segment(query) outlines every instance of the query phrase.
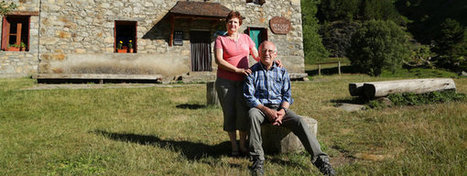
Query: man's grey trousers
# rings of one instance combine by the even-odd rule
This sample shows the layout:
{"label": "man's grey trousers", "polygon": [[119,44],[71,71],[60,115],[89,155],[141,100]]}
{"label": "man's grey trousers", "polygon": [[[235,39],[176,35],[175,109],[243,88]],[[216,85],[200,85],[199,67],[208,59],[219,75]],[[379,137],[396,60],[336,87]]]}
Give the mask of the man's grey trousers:
{"label": "man's grey trousers", "polygon": [[[312,134],[310,129],[306,122],[303,119],[303,118],[297,115],[291,110],[287,110],[286,114],[283,119],[281,127],[284,127],[290,130],[299,138],[307,152],[309,152],[312,156],[311,162],[314,163],[318,157],[322,156],[326,156],[328,155],[321,151],[320,145],[315,136]],[[271,123],[264,113],[260,109],[256,108],[251,108],[249,111],[249,119],[251,127],[249,133],[249,142],[250,156],[254,157],[258,157],[260,160],[264,160],[264,153],[262,145],[261,125],[265,123]],[[269,108],[277,109],[279,106],[273,106]],[[276,140],[281,140],[280,138]]]}

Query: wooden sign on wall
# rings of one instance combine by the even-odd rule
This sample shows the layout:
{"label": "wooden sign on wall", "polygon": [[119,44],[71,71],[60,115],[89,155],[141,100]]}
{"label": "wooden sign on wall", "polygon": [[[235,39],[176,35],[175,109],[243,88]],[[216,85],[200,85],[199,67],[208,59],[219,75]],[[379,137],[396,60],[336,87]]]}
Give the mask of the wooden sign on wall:
{"label": "wooden sign on wall", "polygon": [[283,17],[274,16],[269,22],[270,27],[272,32],[276,34],[287,34],[291,29],[291,23],[287,18]]}

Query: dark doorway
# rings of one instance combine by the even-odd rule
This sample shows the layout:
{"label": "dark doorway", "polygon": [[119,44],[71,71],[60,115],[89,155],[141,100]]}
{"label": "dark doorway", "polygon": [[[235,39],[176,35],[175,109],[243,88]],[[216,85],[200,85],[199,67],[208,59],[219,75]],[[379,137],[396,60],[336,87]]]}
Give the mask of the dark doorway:
{"label": "dark doorway", "polygon": [[192,71],[212,71],[212,67],[211,46],[210,35],[211,35],[209,31],[192,31],[190,32],[191,54],[191,59]]}
{"label": "dark doorway", "polygon": [[137,22],[135,21],[115,21],[115,45],[114,43],[115,48],[115,52],[120,42],[121,42],[122,48],[133,49],[136,54],[137,50],[137,40],[136,42],[137,36]]}

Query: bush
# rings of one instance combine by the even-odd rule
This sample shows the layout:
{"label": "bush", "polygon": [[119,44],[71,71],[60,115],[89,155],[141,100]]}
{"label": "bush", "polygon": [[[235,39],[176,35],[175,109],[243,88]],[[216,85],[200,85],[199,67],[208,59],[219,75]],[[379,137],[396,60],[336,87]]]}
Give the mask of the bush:
{"label": "bush", "polygon": [[465,101],[466,99],[466,95],[461,93],[456,93],[455,91],[449,90],[448,91],[444,91],[438,92],[440,91],[426,93],[422,94],[407,93],[397,94],[391,94],[387,97],[392,101],[393,105],[403,106],[404,105],[416,105],[429,104],[442,102],[461,101]]}
{"label": "bush", "polygon": [[411,52],[410,56],[407,61],[406,59],[404,62],[404,66],[408,68],[415,68],[419,67],[424,68],[434,68],[433,62],[432,64],[434,54],[430,51],[430,47],[428,45],[424,45],[417,43],[411,47]]}
{"label": "bush", "polygon": [[346,51],[350,46],[351,37],[362,24],[355,22],[339,21],[335,21],[329,23],[323,24],[320,30],[320,33],[322,37],[322,43],[331,54],[335,57],[343,57],[347,55]]}
{"label": "bush", "polygon": [[371,20],[364,23],[362,27],[352,36],[351,45],[347,53],[353,67],[363,72],[373,76],[379,76],[384,68],[390,69],[393,73],[402,66],[402,61],[407,59],[410,55],[408,44],[407,35],[401,28],[392,21]]}
{"label": "bush", "polygon": [[[454,90],[447,90],[445,91],[438,91],[425,93],[421,94],[409,93],[403,93],[391,94],[386,97],[392,102],[392,105],[388,105],[390,106],[408,106],[439,103],[458,101],[466,101],[466,94],[458,93]],[[375,99],[377,100],[372,100],[368,102],[368,107],[375,109],[381,109],[389,106],[385,104],[380,101],[381,100]]]}

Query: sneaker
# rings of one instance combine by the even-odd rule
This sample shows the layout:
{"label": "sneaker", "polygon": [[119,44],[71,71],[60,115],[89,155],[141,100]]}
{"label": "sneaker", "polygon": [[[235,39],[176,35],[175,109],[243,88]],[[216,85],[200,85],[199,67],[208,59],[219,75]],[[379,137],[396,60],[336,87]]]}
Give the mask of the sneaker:
{"label": "sneaker", "polygon": [[330,176],[335,176],[336,174],[329,161],[329,158],[326,156],[320,156],[316,161],[314,164],[319,170],[323,175]]}
{"label": "sneaker", "polygon": [[258,159],[260,158],[253,158],[253,162],[251,166],[249,168],[252,176],[263,176],[264,174],[263,168],[264,162],[265,161]]}

